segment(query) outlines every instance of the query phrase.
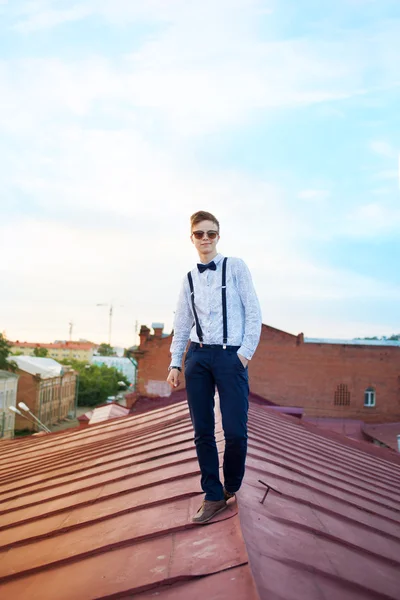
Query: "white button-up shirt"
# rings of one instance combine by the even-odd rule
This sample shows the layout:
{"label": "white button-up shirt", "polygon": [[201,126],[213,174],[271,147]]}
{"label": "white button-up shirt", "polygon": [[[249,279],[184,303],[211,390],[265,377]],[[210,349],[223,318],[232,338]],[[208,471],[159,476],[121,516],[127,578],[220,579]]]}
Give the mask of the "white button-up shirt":
{"label": "white button-up shirt", "polygon": [[[262,321],[260,305],[254,288],[250,272],[243,260],[229,257],[227,261],[226,276],[227,319],[228,338],[227,345],[239,346],[238,353],[250,361],[256,349],[260,338]],[[203,344],[223,344],[222,283],[222,267],[223,255],[218,254],[213,260],[216,265],[216,271],[208,269],[201,274],[196,266],[191,272],[193,280],[195,304],[198,317],[203,334]],[[171,346],[171,366],[181,366],[182,358],[189,340],[196,342],[200,341],[197,335],[191,301],[191,293],[187,276],[184,277],[180,293],[174,323],[174,334]]]}

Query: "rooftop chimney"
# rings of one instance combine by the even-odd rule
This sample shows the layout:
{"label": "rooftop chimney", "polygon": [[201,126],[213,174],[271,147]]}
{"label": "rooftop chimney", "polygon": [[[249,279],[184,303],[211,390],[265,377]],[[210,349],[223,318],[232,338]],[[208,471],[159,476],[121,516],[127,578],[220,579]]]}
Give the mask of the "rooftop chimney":
{"label": "rooftop chimney", "polygon": [[146,342],[149,338],[150,333],[150,329],[146,326],[145,325],[141,325],[139,336],[140,338],[140,348],[144,346]]}
{"label": "rooftop chimney", "polygon": [[163,330],[164,328],[164,324],[162,323],[152,323],[152,327],[154,331],[154,337],[157,338],[161,339]]}

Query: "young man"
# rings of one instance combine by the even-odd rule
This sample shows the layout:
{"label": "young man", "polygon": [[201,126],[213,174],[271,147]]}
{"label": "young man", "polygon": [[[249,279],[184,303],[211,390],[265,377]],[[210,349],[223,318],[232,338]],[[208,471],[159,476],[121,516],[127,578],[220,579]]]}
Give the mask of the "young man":
{"label": "young man", "polygon": [[[171,349],[172,359],[167,380],[173,388],[179,384],[182,359],[188,340],[192,340],[185,358],[185,375],[188,404],[195,434],[195,443],[201,474],[201,484],[206,498],[192,521],[201,524],[205,523],[227,506],[226,502],[240,488],[244,474],[247,448],[248,374],[247,366],[258,345],[262,323],[260,307],[248,268],[242,260],[237,258],[224,258],[216,249],[219,238],[219,222],[211,213],[200,211],[191,216],[191,240],[198,253],[200,262],[184,279],[175,316],[174,333]],[[224,487],[220,482],[218,453],[215,439],[214,398],[216,385],[219,395],[225,441],[224,461],[223,465]]]}

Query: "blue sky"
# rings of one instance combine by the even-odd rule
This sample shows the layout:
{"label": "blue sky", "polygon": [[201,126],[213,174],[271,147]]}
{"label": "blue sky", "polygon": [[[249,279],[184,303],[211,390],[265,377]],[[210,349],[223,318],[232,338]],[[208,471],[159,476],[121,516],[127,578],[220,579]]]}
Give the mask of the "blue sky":
{"label": "blue sky", "polygon": [[49,341],[68,337],[68,321],[74,321],[74,338],[107,339],[107,309],[96,303],[114,303],[113,343],[123,345],[133,344],[135,323],[163,322],[170,331],[180,282],[196,258],[188,236],[188,216],[198,209],[213,211],[222,223],[220,251],[228,256],[241,256],[250,266],[261,303],[264,323],[296,334],[303,330],[306,336],[348,338],[367,335],[388,335],[400,331],[400,197],[399,174],[400,125],[400,6],[397,0],[340,0],[333,2],[282,0],[203,0],[146,0],[40,0],[0,2],[0,244],[4,260],[0,266],[0,328],[12,339]]}

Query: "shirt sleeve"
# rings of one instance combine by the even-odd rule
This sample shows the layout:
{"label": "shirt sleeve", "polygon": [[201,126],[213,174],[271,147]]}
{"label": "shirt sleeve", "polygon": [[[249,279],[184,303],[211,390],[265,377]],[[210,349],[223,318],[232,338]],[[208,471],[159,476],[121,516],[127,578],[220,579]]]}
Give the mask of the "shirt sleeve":
{"label": "shirt sleeve", "polygon": [[234,274],[238,291],[244,310],[244,334],[242,344],[237,353],[250,360],[254,354],[259,342],[262,324],[262,317],[260,305],[254,287],[250,271],[242,259],[238,259],[236,268]]}
{"label": "shirt sleeve", "polygon": [[184,354],[193,324],[194,319],[190,305],[190,301],[189,290],[187,282],[187,277],[185,277],[182,283],[174,320],[174,333],[170,349],[172,356],[170,366],[181,366],[183,354]]}

